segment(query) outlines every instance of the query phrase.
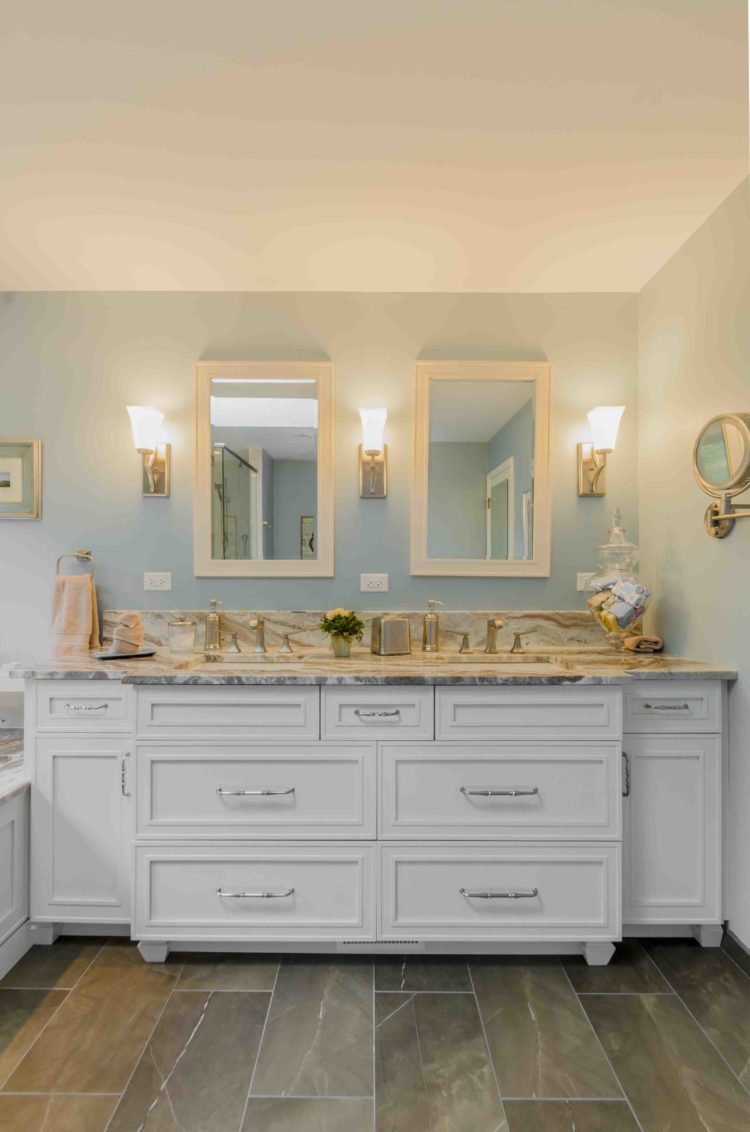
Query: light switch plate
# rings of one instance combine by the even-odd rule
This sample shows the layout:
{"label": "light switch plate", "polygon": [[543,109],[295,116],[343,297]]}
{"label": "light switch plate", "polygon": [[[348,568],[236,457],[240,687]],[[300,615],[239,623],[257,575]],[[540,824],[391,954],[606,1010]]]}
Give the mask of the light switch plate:
{"label": "light switch plate", "polygon": [[149,591],[171,591],[172,587],[172,577],[171,572],[144,572],[144,590]]}
{"label": "light switch plate", "polygon": [[388,592],[389,586],[389,575],[386,573],[364,573],[360,575],[360,592]]}
{"label": "light switch plate", "polygon": [[577,573],[577,592],[588,592],[588,582],[593,576],[597,572],[593,571],[591,572],[581,572]]}

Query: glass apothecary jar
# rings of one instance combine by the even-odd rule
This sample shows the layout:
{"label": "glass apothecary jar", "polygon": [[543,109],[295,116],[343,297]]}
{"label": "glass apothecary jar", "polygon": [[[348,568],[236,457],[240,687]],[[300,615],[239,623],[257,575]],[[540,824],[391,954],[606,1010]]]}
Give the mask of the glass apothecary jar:
{"label": "glass apothecary jar", "polygon": [[622,648],[625,638],[642,633],[642,619],[651,599],[651,592],[638,580],[637,569],[639,558],[639,547],[628,541],[622,523],[620,510],[615,510],[608,541],[597,548],[597,562],[600,568],[589,580],[588,589],[592,591],[586,603],[602,627],[618,647]]}
{"label": "glass apothecary jar", "polygon": [[185,619],[179,619],[168,622],[168,645],[171,652],[186,653],[193,652],[195,648],[196,632],[196,626],[193,621]]}

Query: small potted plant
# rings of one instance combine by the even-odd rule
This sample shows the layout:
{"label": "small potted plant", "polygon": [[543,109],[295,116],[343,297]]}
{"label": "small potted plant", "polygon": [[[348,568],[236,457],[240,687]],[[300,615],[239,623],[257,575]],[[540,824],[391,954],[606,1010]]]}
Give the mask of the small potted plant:
{"label": "small potted plant", "polygon": [[336,657],[345,658],[351,656],[351,646],[354,639],[361,641],[363,637],[364,623],[351,609],[337,608],[327,612],[321,617],[320,626],[322,633],[330,637],[332,651]]}

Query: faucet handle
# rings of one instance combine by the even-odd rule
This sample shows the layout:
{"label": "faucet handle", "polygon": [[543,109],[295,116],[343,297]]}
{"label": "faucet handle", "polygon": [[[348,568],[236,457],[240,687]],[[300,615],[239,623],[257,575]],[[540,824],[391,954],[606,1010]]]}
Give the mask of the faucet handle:
{"label": "faucet handle", "polygon": [[467,653],[471,652],[469,641],[470,641],[470,633],[456,630],[445,629],[444,632],[461,638],[461,643],[459,649],[459,653]]}
{"label": "faucet handle", "polygon": [[523,644],[523,638],[536,632],[535,628],[523,631],[514,631],[513,636],[513,643],[510,650],[511,653],[519,653],[524,651]]}

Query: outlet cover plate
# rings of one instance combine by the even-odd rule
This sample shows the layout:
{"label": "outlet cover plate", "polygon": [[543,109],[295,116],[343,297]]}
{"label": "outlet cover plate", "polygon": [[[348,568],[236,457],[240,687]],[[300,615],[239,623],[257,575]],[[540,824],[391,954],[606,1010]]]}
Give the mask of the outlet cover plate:
{"label": "outlet cover plate", "polygon": [[144,572],[144,591],[171,591],[172,587],[172,577],[171,572]]}
{"label": "outlet cover plate", "polygon": [[581,572],[577,573],[577,592],[588,592],[588,582],[593,577],[596,572],[592,571],[590,572]]}
{"label": "outlet cover plate", "polygon": [[360,592],[388,592],[389,586],[389,575],[386,573],[364,573],[360,575]]}

